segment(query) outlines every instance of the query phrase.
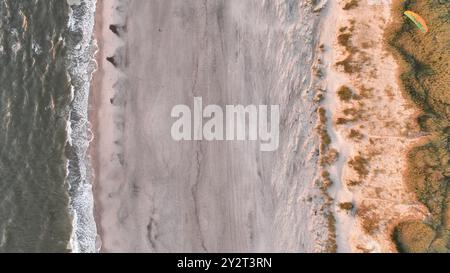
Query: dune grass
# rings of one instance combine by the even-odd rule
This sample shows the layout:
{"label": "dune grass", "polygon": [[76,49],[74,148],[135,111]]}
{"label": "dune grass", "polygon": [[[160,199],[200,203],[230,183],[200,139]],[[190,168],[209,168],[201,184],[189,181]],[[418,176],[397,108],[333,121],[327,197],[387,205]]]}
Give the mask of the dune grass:
{"label": "dune grass", "polygon": [[[423,110],[423,114],[417,120],[422,130],[430,133],[434,136],[427,141],[419,144],[409,152],[405,180],[409,190],[415,193],[417,199],[429,209],[431,215],[425,223],[418,221],[409,221],[400,223],[394,230],[393,238],[400,252],[450,252],[450,246],[450,123],[450,71],[448,67],[450,60],[450,5],[449,1],[415,0],[395,3],[393,9],[394,21],[386,33],[386,40],[398,60],[400,67],[401,81],[405,94],[417,105]],[[402,16],[403,10],[412,10],[418,12],[427,22],[431,32],[425,34],[421,33],[416,26]]]}

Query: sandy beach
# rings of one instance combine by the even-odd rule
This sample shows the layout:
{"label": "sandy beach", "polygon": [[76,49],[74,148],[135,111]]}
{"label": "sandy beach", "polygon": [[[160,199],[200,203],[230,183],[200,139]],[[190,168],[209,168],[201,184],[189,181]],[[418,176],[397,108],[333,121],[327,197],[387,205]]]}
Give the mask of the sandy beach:
{"label": "sandy beach", "polygon": [[[99,68],[95,75],[90,115],[95,137],[91,150],[96,175],[94,188],[96,221],[99,233],[98,248],[105,252],[398,252],[392,237],[395,226],[404,221],[424,221],[430,213],[408,189],[404,179],[408,152],[425,138],[416,121],[420,111],[404,94],[400,85],[398,64],[387,47],[384,34],[392,19],[391,6],[380,2],[354,1],[301,1],[289,3],[282,1],[172,1],[99,0],[96,24]],[[279,148],[273,152],[261,152],[258,141],[175,141],[171,135],[171,110],[176,105],[193,106],[195,97],[201,97],[204,105],[279,105],[281,114]]]}
{"label": "sandy beach", "polygon": [[[93,154],[96,159],[96,177],[95,182],[96,214],[102,252],[321,252],[326,248],[328,233],[325,216],[320,211],[323,200],[315,184],[317,176],[317,139],[312,132],[316,123],[313,85],[312,66],[317,45],[317,27],[319,16],[311,11],[315,8],[303,2],[290,6],[281,1],[175,1],[101,1],[97,32],[100,49],[97,80],[92,108],[96,127]],[[194,97],[202,97],[204,104],[281,105],[280,148],[275,152],[261,152],[257,142],[221,141],[214,142],[196,141],[175,142],[171,137],[170,129],[174,121],[170,114],[172,107],[181,104],[192,105]],[[126,30],[117,36],[109,28],[112,23]]]}

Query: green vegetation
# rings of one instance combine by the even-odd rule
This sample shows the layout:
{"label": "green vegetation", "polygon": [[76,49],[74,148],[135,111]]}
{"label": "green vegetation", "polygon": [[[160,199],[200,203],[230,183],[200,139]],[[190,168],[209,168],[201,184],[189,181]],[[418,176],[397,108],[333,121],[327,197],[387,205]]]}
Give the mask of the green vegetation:
{"label": "green vegetation", "polygon": [[329,146],[331,143],[331,137],[330,137],[326,128],[327,119],[326,114],[326,110],[322,107],[321,106],[318,110],[319,120],[319,124],[317,128],[318,133],[320,138],[320,149],[322,154],[323,154],[327,151]]}
{"label": "green vegetation", "polygon": [[[331,253],[337,252],[335,217],[331,209],[331,205],[333,204],[333,200],[328,192],[329,188],[333,183],[330,177],[330,173],[326,170],[322,170],[319,188],[321,191],[324,199],[324,203],[321,209],[325,216],[327,220],[327,227],[328,231],[326,244],[325,251]],[[328,120],[326,111],[323,107],[319,107],[317,111],[319,120],[316,128],[320,138],[319,160],[322,166],[323,167],[328,164],[336,160],[338,156],[338,152],[334,149],[330,149],[331,139],[328,133],[327,128],[327,122]]]}
{"label": "green vegetation", "polygon": [[345,48],[347,55],[343,60],[336,62],[336,67],[342,67],[345,73],[349,74],[353,74],[361,72],[364,65],[369,63],[370,59],[364,51],[362,51],[355,46],[353,44],[352,40],[355,27],[355,20],[349,20],[349,27],[342,27],[339,29],[340,33],[337,38],[339,45]]}
{"label": "green vegetation", "polygon": [[348,102],[355,98],[355,94],[352,91],[348,86],[342,86],[338,89],[337,94],[338,96],[341,101]]}
{"label": "green vegetation", "polygon": [[330,187],[331,187],[333,183],[330,177],[330,173],[327,171],[323,171],[322,174],[322,183],[321,190],[325,192],[327,192],[329,188]]}
{"label": "green vegetation", "polygon": [[347,182],[347,186],[351,187],[355,187],[361,185],[362,183],[362,181],[358,180],[348,180]]}
{"label": "green vegetation", "polygon": [[350,132],[347,137],[350,139],[357,141],[359,141],[363,139],[364,137],[364,135],[359,131],[355,129],[351,129]]}
{"label": "green vegetation", "polygon": [[349,166],[355,170],[361,179],[363,179],[367,177],[369,173],[369,162],[367,159],[360,155],[358,155],[349,161]]}
{"label": "green vegetation", "polygon": [[379,221],[379,217],[374,211],[375,208],[372,206],[370,206],[363,204],[357,209],[357,214],[361,221],[361,224],[364,231],[368,234],[372,234],[376,231],[378,230],[379,226],[378,227]]}
{"label": "green vegetation", "polygon": [[330,210],[327,215],[327,220],[329,233],[328,238],[328,243],[326,247],[326,252],[329,253],[337,253],[337,249],[336,232],[336,220],[332,212]]}
{"label": "green vegetation", "polygon": [[[413,148],[408,155],[408,165],[405,177],[408,188],[416,194],[417,199],[429,209],[431,216],[423,223],[419,221],[409,221],[401,223],[395,228],[393,237],[400,252],[450,252],[450,246],[450,119],[450,71],[448,67],[450,60],[450,1],[414,0],[408,0],[403,3],[399,2],[395,4],[393,17],[396,19],[385,36],[400,64],[401,81],[405,92],[411,100],[423,109],[423,113],[417,121],[423,131],[431,133],[432,137]],[[422,33],[401,14],[406,10],[420,11],[420,15],[427,21],[430,31],[427,35]]]}
{"label": "green vegetation", "polygon": [[436,235],[433,229],[429,226],[419,221],[409,221],[399,224],[394,230],[393,239],[397,246],[398,252],[415,253],[421,253],[428,252],[433,239]]}
{"label": "green vegetation", "polygon": [[361,65],[357,62],[354,61],[353,56],[354,55],[350,55],[343,60],[336,63],[337,66],[342,66],[344,70],[345,73],[351,74],[356,73],[361,71]]}
{"label": "green vegetation", "polygon": [[356,0],[351,0],[345,4],[343,8],[344,10],[348,10],[358,7],[359,3],[358,2],[360,1]]}
{"label": "green vegetation", "polygon": [[337,253],[336,230],[336,220],[334,215],[331,209],[331,205],[333,204],[333,200],[328,192],[329,188],[333,183],[330,177],[330,173],[327,171],[323,171],[321,175],[322,184],[320,185],[320,189],[325,199],[324,206],[323,204],[322,210],[324,213],[327,220],[327,226],[328,232],[327,243],[325,247],[325,252],[332,253]]}
{"label": "green vegetation", "polygon": [[338,117],[336,120],[336,124],[339,125],[347,124],[352,122],[356,122],[362,120],[363,120],[364,112],[362,109],[363,108],[355,108],[351,107],[353,108],[347,108],[342,111],[345,116],[346,117]]}
{"label": "green vegetation", "polygon": [[337,38],[339,44],[347,49],[349,52],[353,50],[353,47],[351,42],[352,34],[350,33],[341,33],[343,34],[339,34]]}
{"label": "green vegetation", "polygon": [[342,210],[351,211],[353,210],[354,206],[352,202],[344,202],[339,204],[339,208]]}
{"label": "green vegetation", "polygon": [[339,156],[339,154],[337,150],[335,149],[330,149],[325,153],[323,154],[320,160],[321,167],[322,166],[328,166],[333,164],[338,160]]}

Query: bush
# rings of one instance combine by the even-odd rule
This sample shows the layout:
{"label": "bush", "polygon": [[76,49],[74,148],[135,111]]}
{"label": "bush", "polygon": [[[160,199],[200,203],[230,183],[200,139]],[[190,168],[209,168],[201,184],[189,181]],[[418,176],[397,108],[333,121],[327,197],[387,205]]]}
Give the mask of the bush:
{"label": "bush", "polygon": [[368,234],[373,234],[378,230],[379,226],[379,217],[374,211],[374,206],[369,206],[362,204],[357,211],[357,214],[361,221],[361,225],[364,231]]}
{"label": "bush", "polygon": [[345,10],[350,10],[355,8],[359,6],[358,0],[352,0],[348,2],[347,2],[343,8]]}
{"label": "bush", "polygon": [[340,100],[346,102],[348,102],[354,99],[354,94],[351,89],[347,86],[343,86],[338,89],[337,94]]}
{"label": "bush", "polygon": [[351,129],[348,135],[348,138],[351,139],[358,141],[362,140],[364,138],[363,134],[359,133],[361,132],[355,129]]}
{"label": "bush", "polygon": [[339,204],[339,208],[342,210],[350,211],[353,210],[354,206],[353,203],[349,202],[344,202]]}
{"label": "bush", "polygon": [[368,164],[369,166],[369,161],[365,158],[360,155],[358,155],[349,161],[349,166],[355,170],[358,174],[360,178],[366,178],[369,173]]}
{"label": "bush", "polygon": [[420,253],[427,252],[430,245],[435,237],[435,233],[433,229],[429,226],[419,221],[410,221],[399,224],[394,230],[393,239],[397,246],[397,251],[405,253]]}

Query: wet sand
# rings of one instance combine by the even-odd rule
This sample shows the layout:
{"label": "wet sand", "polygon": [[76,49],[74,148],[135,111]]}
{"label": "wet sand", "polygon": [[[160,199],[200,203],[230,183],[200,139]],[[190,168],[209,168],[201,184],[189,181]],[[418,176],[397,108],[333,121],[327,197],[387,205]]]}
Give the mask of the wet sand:
{"label": "wet sand", "polygon": [[[317,106],[313,102],[313,78],[311,68],[316,54],[317,26],[320,17],[303,1],[290,5],[282,1],[118,1],[104,1],[99,13],[97,35],[100,47],[99,64],[92,102],[95,137],[92,153],[96,161],[95,197],[96,217],[101,243],[101,252],[318,252],[324,250],[328,234],[325,216],[319,211],[324,201],[315,184],[317,177],[317,138],[314,132]],[[172,139],[170,129],[174,121],[170,114],[173,106],[181,104],[192,106],[194,97],[202,97],[204,105],[251,104],[280,105],[280,148],[275,152],[260,152],[259,142],[214,141],[193,141],[177,142]],[[110,23],[126,26],[126,31],[117,36],[109,28]],[[115,68],[105,57],[114,57]]]}

